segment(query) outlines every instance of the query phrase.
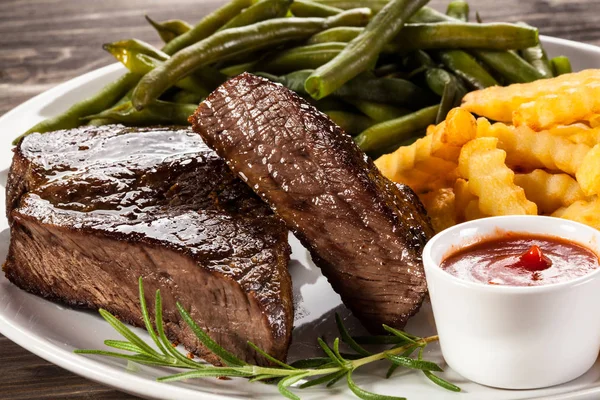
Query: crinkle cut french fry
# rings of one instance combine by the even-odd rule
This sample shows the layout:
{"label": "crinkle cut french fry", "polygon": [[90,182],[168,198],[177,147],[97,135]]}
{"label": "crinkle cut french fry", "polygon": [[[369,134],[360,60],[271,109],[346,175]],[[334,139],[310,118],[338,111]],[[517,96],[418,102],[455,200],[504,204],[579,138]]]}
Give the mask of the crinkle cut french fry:
{"label": "crinkle cut french fry", "polygon": [[[466,221],[465,211],[470,202],[478,199],[469,189],[467,181],[459,177],[455,182],[453,191],[455,195],[455,213],[457,222],[462,222]],[[477,208],[478,206],[478,200],[477,202]]]}
{"label": "crinkle cut french fry", "polygon": [[466,143],[476,137],[477,129],[476,121],[472,114],[465,110],[458,108],[454,108],[448,114],[445,121],[440,124],[433,129],[431,136],[433,136],[432,142],[431,153],[433,156],[441,158],[447,161],[457,162],[461,147]]}
{"label": "crinkle cut french fry", "polygon": [[395,182],[403,183],[411,187],[415,192],[419,193],[450,185],[456,177],[456,164],[431,155],[431,151],[432,135],[417,140],[416,142],[408,146],[401,147],[393,153],[381,156],[374,162],[384,176]]}
{"label": "crinkle cut french fry", "polygon": [[584,144],[590,147],[594,147],[596,144],[600,143],[600,127],[596,127],[596,128],[578,132],[573,134],[567,138],[574,143],[580,144]]}
{"label": "crinkle cut french fry", "polygon": [[551,135],[567,137],[572,136],[578,134],[587,132],[591,130],[590,126],[583,123],[574,123],[576,124],[564,125],[560,125],[552,127],[547,130]]}
{"label": "crinkle cut french fry", "polygon": [[512,114],[521,104],[529,102],[537,98],[548,94],[559,93],[570,88],[579,87],[595,82],[600,82],[600,70],[585,70],[577,73],[562,75],[555,78],[540,80],[524,84],[514,84],[506,87],[496,86],[468,93],[463,99],[462,107],[475,114],[489,118],[496,121],[507,122],[512,122]]}
{"label": "crinkle cut french fry", "polygon": [[507,153],[506,163],[514,169],[523,168],[527,169],[544,168],[561,171],[574,176],[583,159],[590,149],[588,145],[572,143],[568,138],[552,135],[547,131],[536,132],[525,126],[519,127],[514,127],[499,123],[486,127],[484,122],[478,120],[478,136],[485,135],[499,139],[498,147]]}
{"label": "crinkle cut french fry", "polygon": [[600,112],[600,81],[592,84],[574,87],[561,92],[558,92],[539,97],[532,101],[521,105],[513,113],[513,124],[517,126],[525,125],[530,127],[535,130],[547,129],[552,126],[571,123],[584,120],[592,116],[596,113]]}
{"label": "crinkle cut french fry", "polygon": [[578,182],[570,176],[566,174],[552,174],[540,169],[538,169],[526,174],[516,174],[514,180],[515,184],[523,188],[527,198],[537,204],[539,212],[546,214],[550,214],[557,210],[558,208],[568,206],[579,200],[584,200],[585,196]]}
{"label": "crinkle cut french fry", "polygon": [[482,213],[489,215],[537,215],[537,206],[527,199],[523,189],[514,184],[514,172],[505,165],[506,152],[497,148],[498,138],[478,138],[467,143],[461,151],[459,162],[459,170],[462,177],[468,180],[469,190],[479,197],[479,208]]}
{"label": "crinkle cut french fry", "polygon": [[448,114],[445,121],[445,128],[440,138],[441,142],[447,144],[455,146],[462,146],[476,137],[477,127],[475,119],[471,113],[461,108],[453,108]]}
{"label": "crinkle cut french fry", "polygon": [[596,195],[600,194],[600,144],[596,144],[585,156],[576,174],[576,177],[584,193],[588,196]]}
{"label": "crinkle cut french fry", "polygon": [[479,204],[479,199],[474,199],[468,203],[464,211],[466,221],[469,221],[482,218],[488,217],[489,215],[484,214],[481,210]]}
{"label": "crinkle cut french fry", "polygon": [[553,216],[580,222],[600,230],[600,198],[595,197],[589,201],[578,201],[570,205],[571,206],[561,208],[551,215]]}
{"label": "crinkle cut french fry", "polygon": [[423,194],[419,196],[431,220],[434,229],[436,233],[454,225],[457,224],[455,216],[455,196],[452,188],[442,188]]}

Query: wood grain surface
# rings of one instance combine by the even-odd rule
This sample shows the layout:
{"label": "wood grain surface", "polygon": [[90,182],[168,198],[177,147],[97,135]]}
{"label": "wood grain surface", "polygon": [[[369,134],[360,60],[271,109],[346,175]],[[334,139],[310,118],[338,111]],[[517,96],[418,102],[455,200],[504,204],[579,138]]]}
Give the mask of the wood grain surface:
{"label": "wood grain surface", "polygon": [[[100,49],[103,43],[134,37],[159,45],[159,39],[142,17],[146,14],[157,19],[181,18],[193,23],[220,4],[221,0],[0,0],[0,115],[28,99],[64,81],[113,62],[112,57]],[[31,399],[135,399],[130,396],[72,374],[41,359],[0,336],[0,400]],[[470,0],[471,10],[477,10],[485,21],[525,21],[536,27],[544,34],[600,45],[600,0]],[[433,0],[430,5],[441,10],[445,9],[447,1]]]}

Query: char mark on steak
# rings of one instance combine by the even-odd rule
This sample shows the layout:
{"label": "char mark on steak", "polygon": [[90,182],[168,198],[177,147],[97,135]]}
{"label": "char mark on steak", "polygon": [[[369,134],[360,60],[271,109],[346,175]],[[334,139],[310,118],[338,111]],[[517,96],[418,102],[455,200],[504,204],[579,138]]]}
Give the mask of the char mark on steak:
{"label": "char mark on steak", "polygon": [[259,77],[245,73],[223,84],[204,101],[190,119],[194,129],[256,193],[265,200],[310,251],[313,259],[353,313],[373,332],[380,331],[382,323],[401,328],[410,316],[417,312],[426,293],[426,283],[421,261],[421,252],[432,231],[428,217],[418,199],[408,187],[395,184],[382,176],[373,163],[337,125],[303,99],[284,87]]}
{"label": "char mark on steak", "polygon": [[4,270],[8,279],[25,290],[59,302],[93,309],[104,308],[131,324],[143,327],[137,292],[137,278],[143,276],[150,313],[154,314],[153,292],[161,288],[167,335],[209,362],[218,363],[218,359],[202,346],[180,317],[175,306],[176,300],[189,310],[195,321],[222,346],[250,363],[269,364],[246,344],[250,340],[276,358],[285,359],[291,336],[293,313],[290,275],[287,270],[290,253],[285,226],[249,188],[231,173],[223,161],[189,129],[159,128],[129,128],[114,126],[90,127],[28,136],[16,147],[7,187],[7,212],[11,227],[11,242]]}

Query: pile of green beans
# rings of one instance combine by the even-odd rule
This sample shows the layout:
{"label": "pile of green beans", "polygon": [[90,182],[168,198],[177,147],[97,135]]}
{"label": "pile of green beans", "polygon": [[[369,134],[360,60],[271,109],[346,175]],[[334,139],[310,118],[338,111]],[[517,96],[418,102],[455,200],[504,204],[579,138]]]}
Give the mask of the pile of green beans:
{"label": "pile of green beans", "polygon": [[187,118],[202,100],[227,79],[244,72],[251,72],[282,84],[305,98],[344,129],[364,151],[373,157],[389,152],[423,134],[428,125],[442,121],[451,108],[458,106],[466,92],[491,86],[525,82],[557,76],[572,71],[567,57],[548,58],[539,41],[537,29],[525,24],[469,22],[469,4],[461,0],[450,1],[444,14],[426,6],[429,0],[230,0],[194,25],[182,20],[159,21],[145,16],[164,44],[161,49],[136,39],[107,43],[103,47],[127,68],[128,72],[93,96],[72,106],[62,114],[41,122],[15,140],[33,132],[44,132],[81,126],[117,123],[135,126],[159,124],[187,124]]}

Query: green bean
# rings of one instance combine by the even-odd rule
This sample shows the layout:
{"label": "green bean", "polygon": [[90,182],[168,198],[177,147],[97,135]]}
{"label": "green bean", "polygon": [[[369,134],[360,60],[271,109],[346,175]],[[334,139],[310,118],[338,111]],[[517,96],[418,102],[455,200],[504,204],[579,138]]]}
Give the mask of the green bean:
{"label": "green bean", "polygon": [[[169,56],[159,50],[155,49],[150,45],[144,42],[135,39],[131,40],[125,40],[112,43],[104,44],[103,48],[110,53],[128,69],[132,72],[139,75],[144,75],[164,63],[164,60],[168,60]],[[195,76],[188,76],[175,83],[174,86],[205,96],[209,94],[207,90]]]}
{"label": "green bean", "polygon": [[448,83],[452,80],[450,73],[440,68],[430,68],[425,72],[425,76],[428,87],[435,93],[439,96],[443,96],[444,89]]}
{"label": "green bean", "polygon": [[131,102],[128,102],[103,111],[97,114],[88,116],[83,118],[85,120],[91,120],[101,118],[107,118],[129,125],[140,126],[158,124],[164,124],[187,125],[189,116],[195,112],[198,104],[181,104],[156,100],[148,105],[144,110],[140,111],[136,110]]}
{"label": "green bean", "polygon": [[[507,51],[474,50],[473,53],[476,57],[508,79],[511,82],[529,82],[541,78],[541,74],[533,67],[513,52]],[[413,16],[413,20],[419,22],[454,22],[458,21],[457,19],[447,16],[428,7],[423,7]],[[458,72],[454,70],[452,71],[460,76]],[[462,70],[465,72],[470,70]]]}
{"label": "green bean", "polygon": [[307,0],[295,0],[290,7],[290,9],[293,15],[299,17],[326,17],[338,14],[343,11],[342,9],[318,3],[313,1]]}
{"label": "green bean", "polygon": [[[536,69],[545,78],[549,78],[553,77],[553,72],[545,51],[540,43],[535,45],[524,49],[520,51],[520,55]],[[525,26],[530,26],[524,23],[519,23],[520,25]]]}
{"label": "green bean", "polygon": [[297,70],[310,69],[314,69],[324,64],[332,59],[340,53],[345,47],[347,43],[341,43],[334,42],[330,43],[325,43],[303,46],[284,51],[280,53],[260,64],[257,69],[278,74],[292,72]]}
{"label": "green bean", "polygon": [[353,139],[363,151],[370,153],[377,152],[413,136],[414,132],[424,129],[435,122],[438,113],[439,105],[436,105],[425,108],[402,117],[377,124],[364,131]]}
{"label": "green bean", "polygon": [[347,133],[351,135],[356,135],[374,125],[375,122],[366,116],[346,111],[332,110],[323,112],[328,115],[330,119],[343,129]]}
{"label": "green bean", "polygon": [[[530,27],[522,27],[514,24],[498,23],[483,24],[459,23],[429,23],[425,24],[406,24],[400,34],[384,47],[381,51],[395,53],[403,50],[424,49],[462,49],[466,48],[489,49],[521,49],[536,45],[538,41],[538,30]],[[361,28],[340,27],[324,31],[315,35],[309,39],[308,43],[320,43],[329,41],[348,42],[357,37],[364,30]]]}
{"label": "green bean", "polygon": [[351,41],[357,37],[363,30],[363,28],[357,27],[347,27],[343,26],[329,29],[318,33],[309,38],[307,42],[309,44],[314,44],[334,42],[340,42],[347,43]]}
{"label": "green bean", "polygon": [[558,56],[551,59],[550,61],[554,74],[554,76],[558,76],[564,74],[571,73],[572,69],[570,61],[568,57],[564,56]]}
{"label": "green bean", "polygon": [[205,97],[198,95],[198,94],[183,90],[176,92],[176,94],[172,97],[171,101],[175,103],[182,104],[199,104]]}
{"label": "green bean", "polygon": [[294,0],[262,0],[244,10],[220,28],[218,31],[233,28],[250,25],[255,23],[274,18],[280,18],[285,17],[293,1]]}
{"label": "green bean", "polygon": [[426,71],[425,76],[427,84],[432,91],[441,96],[440,107],[436,119],[436,123],[439,123],[445,120],[447,113],[453,108],[459,105],[463,96],[465,95],[467,91],[458,79],[452,74],[440,68],[431,68]]}
{"label": "green bean", "polygon": [[463,51],[457,50],[449,50],[447,51],[441,51],[437,53],[439,59],[449,70],[466,81],[472,88],[481,89],[492,86],[498,85],[498,82],[476,61],[474,57]]}
{"label": "green bean", "polygon": [[374,13],[378,13],[390,0],[313,0],[321,4],[339,8],[345,10],[362,7],[367,7],[371,9]]}
{"label": "green bean", "polygon": [[134,92],[133,103],[137,109],[141,109],[152,101],[156,99],[167,89],[175,83],[195,70],[206,65],[238,55],[263,49],[268,49],[280,44],[294,40],[305,39],[322,30],[349,23],[364,24],[370,15],[370,9],[357,9],[344,12],[326,19],[318,18],[287,18],[273,19],[261,22],[248,26],[223,30],[185,49],[180,51],[160,66],[147,73],[141,80]]}
{"label": "green bean", "polygon": [[451,17],[455,18],[464,22],[467,22],[469,18],[469,6],[467,2],[459,0],[448,3],[446,14]]}
{"label": "green bean", "polygon": [[[368,74],[362,74],[347,83],[332,94],[334,97],[353,100],[357,99],[409,107],[420,107],[431,104],[434,100],[432,96],[426,91],[409,81],[401,79],[391,78],[377,78],[373,77]],[[311,75],[312,70],[302,70],[278,77],[268,74],[257,73],[283,85],[298,93],[307,94],[304,85],[307,77]]]}
{"label": "green bean", "polygon": [[70,129],[80,126],[80,118],[92,114],[97,113],[111,106],[126,94],[139,80],[139,75],[135,74],[129,72],[107,85],[100,91],[93,96],[87,98],[73,105],[66,111],[54,117],[46,119],[37,124],[28,130],[13,141],[13,144],[17,144],[20,139],[34,132],[43,133],[61,129]]}
{"label": "green bean", "polygon": [[233,77],[239,75],[244,72],[254,71],[254,67],[258,64],[257,60],[252,62],[232,65],[224,68],[219,71],[228,77]]}
{"label": "green bean", "polygon": [[191,25],[184,21],[176,19],[159,22],[154,21],[150,17],[146,15],[145,17],[148,22],[152,25],[157,32],[164,43],[168,43],[177,37],[183,34],[191,29],[193,27]]}
{"label": "green bean", "polygon": [[[96,119],[91,119],[87,124],[87,125],[96,126],[100,126],[112,124],[119,122],[109,118],[98,118]],[[116,106],[129,102],[131,99],[133,88],[131,88],[124,96],[113,105],[113,107]]]}
{"label": "green bean", "polygon": [[172,55],[182,49],[200,41],[208,37],[217,31],[221,27],[237,15],[244,9],[250,7],[254,2],[254,0],[231,0],[220,8],[207,15],[196,25],[191,29],[172,40],[164,46],[163,51],[168,54]]}
{"label": "green bean", "polygon": [[347,100],[364,114],[376,122],[381,122],[401,117],[410,113],[410,111],[406,109],[393,106],[392,105],[363,100],[353,100]]}
{"label": "green bean", "polygon": [[228,77],[212,66],[205,66],[194,71],[193,75],[201,81],[204,86],[210,89],[210,91],[215,89],[227,80]]}
{"label": "green bean", "polygon": [[510,83],[525,83],[534,81],[543,78],[542,74],[531,65],[512,51],[500,51],[478,50],[473,53],[487,65],[502,75]]}
{"label": "green bean", "polygon": [[349,43],[343,51],[331,61],[315,70],[305,83],[306,90],[314,99],[320,99],[330,94],[340,87],[345,83],[375,64],[376,60],[386,43],[396,36],[404,26],[405,21],[429,0],[392,0],[372,19],[361,34]]}

